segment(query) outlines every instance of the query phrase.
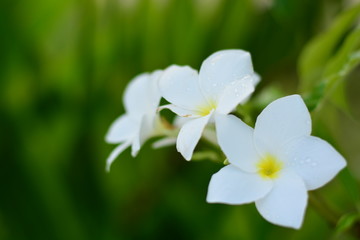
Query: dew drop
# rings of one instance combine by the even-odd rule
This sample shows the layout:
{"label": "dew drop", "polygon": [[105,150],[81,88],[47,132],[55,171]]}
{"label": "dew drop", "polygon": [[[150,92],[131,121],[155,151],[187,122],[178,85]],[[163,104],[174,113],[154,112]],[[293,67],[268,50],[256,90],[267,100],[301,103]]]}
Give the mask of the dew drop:
{"label": "dew drop", "polygon": [[314,161],[311,165],[311,166],[316,167],[318,164],[315,162]]}
{"label": "dew drop", "polygon": [[312,162],[311,161],[311,158],[306,158],[305,162],[308,163]]}

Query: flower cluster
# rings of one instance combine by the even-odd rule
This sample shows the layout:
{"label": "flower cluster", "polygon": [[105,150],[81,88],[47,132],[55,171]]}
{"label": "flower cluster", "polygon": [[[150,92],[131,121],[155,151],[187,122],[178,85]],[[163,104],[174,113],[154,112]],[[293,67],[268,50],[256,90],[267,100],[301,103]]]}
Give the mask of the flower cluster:
{"label": "flower cluster", "polygon": [[[131,145],[134,157],[144,142],[154,136],[165,136],[154,145],[158,147],[176,143],[176,148],[187,161],[191,160],[196,146],[201,138],[209,137],[208,131],[214,131],[216,139],[209,139],[218,144],[226,156],[228,164],[212,176],[208,190],[207,203],[242,204],[255,202],[256,208],[265,219],[275,224],[298,229],[302,223],[307,203],[308,191],[319,188],[331,180],[346,164],[345,160],[331,145],[317,137],[311,136],[311,118],[305,103],[299,95],[293,95],[281,98],[269,104],[259,115],[254,128],[247,125],[240,119],[230,113],[238,106],[248,100],[260,78],[254,71],[250,54],[241,50],[225,50],[214,53],[203,62],[199,72],[188,66],[173,65],[162,71],[156,71],[150,74],[143,74],[132,80],[124,95],[125,114],[119,117],[111,126],[106,138],[107,142],[121,144],[108,156],[107,167],[108,171],[111,164],[122,151]],[[172,125],[160,118],[159,110],[167,108],[179,116]],[[170,103],[159,107],[161,97]]]}

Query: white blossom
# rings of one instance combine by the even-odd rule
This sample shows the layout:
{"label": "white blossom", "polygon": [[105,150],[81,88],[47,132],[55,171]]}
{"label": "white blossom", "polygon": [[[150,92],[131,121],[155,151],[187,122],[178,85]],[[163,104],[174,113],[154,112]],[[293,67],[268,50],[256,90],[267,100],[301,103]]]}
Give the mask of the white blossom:
{"label": "white blossom", "polygon": [[327,142],[317,137],[311,136],[311,120],[310,115],[300,95],[293,95],[276,100],[266,107],[258,117],[254,129],[248,126],[239,119],[231,115],[225,116],[217,115],[218,141],[230,164],[212,176],[208,190],[207,201],[211,203],[241,204],[255,202],[257,209],[264,218],[270,222],[283,226],[299,229],[303,220],[308,198],[307,191],[317,189],[331,180],[346,164],[344,158]]}
{"label": "white blossom", "polygon": [[214,115],[225,115],[231,112],[238,104],[247,99],[254,90],[254,85],[259,81],[259,77],[254,73],[250,55],[249,53],[241,50],[225,50],[214,53],[203,62],[199,72],[187,66],[180,66],[174,65],[165,70],[159,82],[159,87],[162,95],[170,104],[161,108],[167,108],[179,115],[190,119],[180,130],[177,140],[177,149],[183,156],[186,160],[190,160],[194,150],[199,140],[206,125],[212,121]]}
{"label": "white blossom", "polygon": [[126,113],[122,115],[113,122],[106,136],[106,142],[110,143],[119,144],[111,153],[107,160],[106,169],[109,170],[112,163],[117,157],[121,153],[128,147],[132,146],[132,157],[136,156],[142,144],[149,138],[157,133],[161,127],[161,122],[157,114],[157,110],[161,97],[158,87],[158,81],[163,71],[157,70],[150,74],[146,73],[139,75],[132,80],[127,87],[124,94],[123,100],[125,107]]}

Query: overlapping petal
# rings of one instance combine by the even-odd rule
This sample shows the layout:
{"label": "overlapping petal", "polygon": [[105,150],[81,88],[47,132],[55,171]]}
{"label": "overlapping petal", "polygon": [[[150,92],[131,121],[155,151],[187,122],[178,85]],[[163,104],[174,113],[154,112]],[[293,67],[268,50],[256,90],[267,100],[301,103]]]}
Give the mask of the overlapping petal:
{"label": "overlapping petal", "polygon": [[213,175],[210,181],[207,197],[207,202],[212,203],[240,204],[249,203],[257,200],[265,196],[271,189],[273,184],[272,181],[263,181],[258,175],[244,172],[238,168],[232,165],[225,166],[220,171]]}
{"label": "overlapping petal", "polygon": [[219,115],[221,114],[215,116],[215,120],[218,142],[222,150],[228,158],[229,162],[235,165],[244,171],[251,172],[256,172],[256,162],[259,158],[253,142],[253,129],[236,117],[232,115]]}
{"label": "overlapping petal", "polygon": [[193,69],[187,66],[182,66],[172,65],[165,70],[162,76],[159,81],[159,86],[162,96],[168,101],[174,105],[181,108],[191,110],[197,110],[197,106],[208,105],[208,104],[201,91],[199,84],[198,73]]}
{"label": "overlapping petal", "polygon": [[197,144],[201,137],[201,135],[206,125],[209,121],[209,120],[212,115],[212,111],[211,113],[203,117],[191,120],[184,124],[179,133],[177,140],[177,148],[178,152],[180,152],[185,159],[189,161],[192,158],[193,152]]}
{"label": "overlapping petal", "polygon": [[294,173],[290,171],[282,171],[280,176],[274,183],[272,190],[265,197],[261,199],[256,201],[256,206],[261,215],[267,220],[272,223],[283,226],[298,229],[301,225],[303,221],[305,210],[307,203],[307,190],[304,183],[301,178]]}
{"label": "overlapping petal", "polygon": [[137,76],[131,81],[125,91],[124,97],[123,99],[126,110],[128,114],[135,116],[141,116],[145,113],[151,111],[155,111],[161,99],[161,95],[157,85],[158,83],[158,79],[162,73],[162,71],[155,71],[154,73],[150,74],[145,73]]}
{"label": "overlapping petal", "polygon": [[239,103],[243,101],[250,96],[255,89],[254,84],[252,77],[248,76],[245,77],[239,80],[231,82],[230,84],[223,89],[223,91],[218,100],[217,108],[217,112],[223,114],[227,114],[234,110],[234,109]]}
{"label": "overlapping petal", "polygon": [[111,143],[119,143],[133,137],[137,126],[136,121],[127,115],[122,115],[113,122],[108,131],[105,138],[106,142]]}
{"label": "overlapping petal", "polygon": [[168,104],[160,107],[157,109],[160,111],[164,109],[168,109],[170,110],[179,116],[185,118],[197,118],[202,116],[200,115],[199,115],[198,111],[191,110],[182,108],[172,104]]}
{"label": "overlapping petal", "polygon": [[259,152],[277,155],[284,145],[288,142],[299,137],[305,136],[309,136],[311,132],[311,120],[309,112],[305,104],[299,95],[293,95],[284,97],[274,101],[267,106],[260,114],[257,119],[254,132],[255,144]]}
{"label": "overlapping petal", "polygon": [[200,84],[202,90],[207,98],[213,100],[217,101],[220,97],[226,87],[232,83],[242,79],[245,77],[251,77],[254,73],[250,54],[248,52],[241,50],[225,50],[223,51],[219,51],[215,53],[210,56],[203,62],[199,72]]}
{"label": "overlapping petal", "polygon": [[289,167],[292,169],[303,179],[308,190],[316,189],[324,185],[336,176],[338,172],[346,166],[346,161],[329,143],[319,138],[311,136],[307,136],[290,142],[284,149],[284,152],[288,153],[287,158]]}

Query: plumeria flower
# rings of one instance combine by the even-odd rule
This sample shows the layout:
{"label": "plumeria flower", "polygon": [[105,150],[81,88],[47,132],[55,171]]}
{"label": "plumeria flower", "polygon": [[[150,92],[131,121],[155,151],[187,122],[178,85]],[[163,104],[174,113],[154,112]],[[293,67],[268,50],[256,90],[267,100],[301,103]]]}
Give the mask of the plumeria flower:
{"label": "plumeria flower", "polygon": [[310,135],[311,131],[311,120],[310,115],[300,95],[292,95],[276,100],[266,107],[258,117],[254,130],[232,115],[224,116],[218,115],[216,120],[223,123],[218,125],[218,141],[230,163],[212,176],[209,186],[207,198],[208,203],[244,204],[254,202],[261,215],[268,221],[285,227],[300,228],[302,223],[308,198],[307,191],[317,189],[331,180],[346,164],[344,159],[330,144],[319,138]]}
{"label": "plumeria flower", "polygon": [[130,146],[132,147],[132,156],[135,157],[144,141],[160,132],[162,127],[161,122],[157,114],[157,110],[161,97],[158,87],[158,81],[163,71],[158,70],[150,74],[145,73],[137,76],[131,81],[125,91],[123,99],[125,107],[126,113],[122,115],[113,122],[106,136],[106,142],[119,144],[111,153],[107,160],[106,169],[109,170],[112,163],[117,157],[121,153]]}
{"label": "plumeria flower", "polygon": [[213,116],[218,115],[225,115],[231,112],[238,104],[247,99],[254,90],[254,86],[260,78],[254,73],[251,58],[249,53],[241,50],[225,50],[214,53],[203,62],[199,72],[187,66],[180,66],[174,65],[165,70],[163,75],[159,81],[159,87],[163,97],[172,104],[161,107],[169,109],[178,115],[184,117],[191,118],[180,130],[177,140],[177,149],[187,161],[191,159],[194,149],[198,142],[206,125],[213,120]]}

